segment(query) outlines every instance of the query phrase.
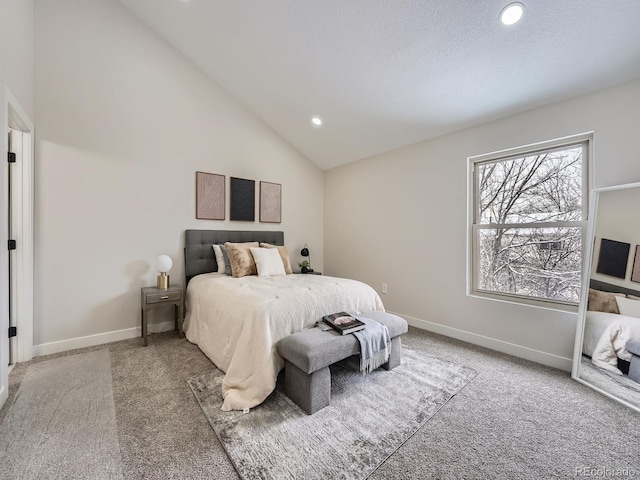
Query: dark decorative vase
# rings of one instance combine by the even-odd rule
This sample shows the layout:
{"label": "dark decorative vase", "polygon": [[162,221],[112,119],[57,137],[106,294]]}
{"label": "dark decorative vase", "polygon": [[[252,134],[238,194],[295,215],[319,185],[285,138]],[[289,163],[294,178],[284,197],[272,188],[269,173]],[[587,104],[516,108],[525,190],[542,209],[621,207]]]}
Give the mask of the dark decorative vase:
{"label": "dark decorative vase", "polygon": [[308,273],[308,267],[301,267],[301,273]]}

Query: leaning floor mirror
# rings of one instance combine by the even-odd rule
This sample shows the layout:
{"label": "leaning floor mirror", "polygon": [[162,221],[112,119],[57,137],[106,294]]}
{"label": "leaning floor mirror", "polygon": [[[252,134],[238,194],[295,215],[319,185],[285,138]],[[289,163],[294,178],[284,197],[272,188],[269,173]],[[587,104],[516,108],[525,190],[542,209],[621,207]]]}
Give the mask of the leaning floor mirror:
{"label": "leaning floor mirror", "polygon": [[631,184],[594,190],[591,200],[591,214],[585,247],[585,266],[583,277],[583,289],[579,312],[573,363],[572,377],[582,383],[640,412],[640,183]]}

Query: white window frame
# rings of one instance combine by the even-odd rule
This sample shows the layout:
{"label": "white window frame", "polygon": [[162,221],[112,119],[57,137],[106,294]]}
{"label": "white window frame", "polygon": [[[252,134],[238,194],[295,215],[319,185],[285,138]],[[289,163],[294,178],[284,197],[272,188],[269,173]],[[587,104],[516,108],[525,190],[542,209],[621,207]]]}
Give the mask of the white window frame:
{"label": "white window frame", "polygon": [[[582,162],[582,222],[556,222],[553,226],[580,226],[582,233],[582,269],[585,269],[586,232],[589,214],[589,193],[592,189],[593,141],[593,131],[579,134],[470,157],[468,157],[467,192],[468,213],[467,226],[467,295],[482,298],[549,309],[576,312],[578,308],[578,302],[570,302],[532,297],[516,294],[488,291],[477,288],[479,253],[477,242],[479,226],[476,222],[479,194],[476,190],[476,165],[481,164],[503,161],[515,158],[534,155],[540,152],[570,147],[581,144],[585,145]],[[540,225],[536,223],[521,223],[507,226],[522,228],[534,228]]]}

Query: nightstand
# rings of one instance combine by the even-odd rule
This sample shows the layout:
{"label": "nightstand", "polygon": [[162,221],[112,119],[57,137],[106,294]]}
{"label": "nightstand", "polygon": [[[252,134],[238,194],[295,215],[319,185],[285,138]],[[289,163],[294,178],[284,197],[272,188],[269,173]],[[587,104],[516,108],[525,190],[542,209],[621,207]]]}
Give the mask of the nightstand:
{"label": "nightstand", "polygon": [[145,287],[141,289],[141,325],[143,345],[147,347],[147,312],[152,309],[159,306],[173,305],[175,312],[175,327],[178,332],[179,339],[183,337],[182,327],[184,310],[183,293],[182,285],[173,284],[167,289],[159,289],[155,287]]}
{"label": "nightstand", "polygon": [[322,275],[322,272],[314,271],[312,272],[308,272],[304,273],[300,272],[301,274],[316,275]]}

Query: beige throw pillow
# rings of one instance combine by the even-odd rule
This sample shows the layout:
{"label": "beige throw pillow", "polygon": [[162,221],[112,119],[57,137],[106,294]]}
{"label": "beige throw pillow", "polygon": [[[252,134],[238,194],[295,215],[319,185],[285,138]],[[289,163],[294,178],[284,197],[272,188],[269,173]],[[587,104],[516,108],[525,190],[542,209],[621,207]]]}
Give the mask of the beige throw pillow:
{"label": "beige throw pillow", "polygon": [[257,268],[252,254],[250,248],[255,247],[259,247],[259,243],[257,242],[236,243],[226,242],[225,245],[229,258],[233,277],[238,278],[249,275],[257,275]]}
{"label": "beige throw pillow", "polygon": [[624,294],[619,294],[592,289],[589,288],[588,303],[587,309],[590,311],[597,311],[618,314],[620,313],[616,299],[617,296],[624,297]]}
{"label": "beige throw pillow", "polygon": [[277,248],[283,263],[286,274],[292,274],[292,271],[290,259],[287,248],[284,246],[278,246],[266,243],[260,243],[260,247],[267,248]]}

